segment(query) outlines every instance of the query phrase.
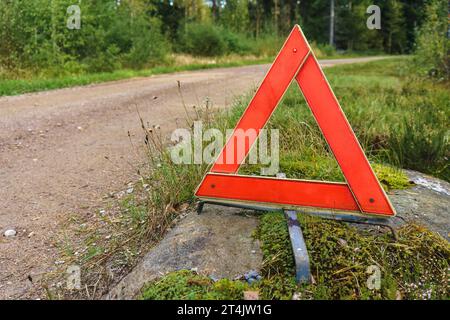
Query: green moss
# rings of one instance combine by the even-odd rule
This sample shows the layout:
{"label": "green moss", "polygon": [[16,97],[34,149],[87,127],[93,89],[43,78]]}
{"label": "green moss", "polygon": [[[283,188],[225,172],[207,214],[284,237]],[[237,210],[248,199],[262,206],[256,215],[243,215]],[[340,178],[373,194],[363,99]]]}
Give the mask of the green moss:
{"label": "green moss", "polygon": [[284,216],[280,214],[266,214],[261,217],[261,222],[259,228],[257,229],[256,236],[260,241],[264,260],[262,270],[263,274],[269,277],[272,275],[291,275],[294,269],[294,261],[288,232]]}
{"label": "green moss", "polygon": [[[288,178],[320,180],[339,181],[344,181],[343,176],[335,160],[330,157],[313,155],[308,156],[306,160],[304,155],[296,157],[292,152],[280,157],[280,172],[285,173]],[[382,186],[386,191],[396,189],[405,189],[412,186],[412,184],[407,176],[401,169],[389,165],[375,164],[371,164],[375,173]],[[240,171],[241,174],[259,174],[261,165],[244,165]]]}
{"label": "green moss", "polygon": [[260,298],[266,300],[292,300],[293,293],[297,291],[297,285],[295,277],[291,274],[287,275],[275,275],[268,277],[266,277],[258,283],[258,288],[260,292]]}
{"label": "green moss", "polygon": [[216,282],[205,276],[200,275],[192,271],[186,270],[181,270],[170,273],[158,280],[148,284],[143,288],[141,298],[145,300],[179,300],[183,299],[192,300],[206,300],[210,299],[221,300],[234,300],[243,298],[243,292],[248,289],[248,285],[241,281],[234,281],[227,279],[222,279]]}
{"label": "green moss", "polygon": [[205,299],[226,300],[238,300],[243,298],[243,292],[249,289],[248,284],[242,281],[234,281],[227,279],[221,279],[213,284],[211,289],[205,297]]}
{"label": "green moss", "polygon": [[[293,286],[280,286],[280,277],[288,281],[294,277],[294,267],[286,222],[282,214],[272,213],[263,216],[257,235],[261,241],[265,262],[263,272],[265,279],[261,290],[263,298],[288,298],[298,291],[303,298],[322,299],[394,299],[400,297],[407,299],[448,299],[448,270],[450,258],[450,246],[448,242],[425,228],[412,224],[407,224],[398,230],[399,241],[395,242],[389,234],[374,235],[340,223],[299,214],[300,221],[311,260],[311,268],[314,279],[314,284],[297,288]],[[367,272],[370,265],[379,267],[381,274],[381,286],[379,290],[369,289],[366,284],[371,274]]]}
{"label": "green moss", "polygon": [[385,190],[398,189],[405,189],[411,186],[412,184],[409,179],[403,171],[397,168],[390,166],[377,164],[373,164],[372,166],[375,173],[378,179],[384,188]]}

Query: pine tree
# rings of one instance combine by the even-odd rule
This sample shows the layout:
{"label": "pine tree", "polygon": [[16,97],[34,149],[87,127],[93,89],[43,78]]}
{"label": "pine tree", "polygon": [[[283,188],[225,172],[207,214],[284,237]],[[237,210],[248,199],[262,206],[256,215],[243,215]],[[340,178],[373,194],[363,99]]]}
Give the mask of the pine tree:
{"label": "pine tree", "polygon": [[401,53],[405,52],[406,48],[406,34],[405,21],[403,7],[402,3],[398,0],[387,0],[385,4],[382,8],[382,28],[384,39],[385,52],[392,53],[398,52]]}

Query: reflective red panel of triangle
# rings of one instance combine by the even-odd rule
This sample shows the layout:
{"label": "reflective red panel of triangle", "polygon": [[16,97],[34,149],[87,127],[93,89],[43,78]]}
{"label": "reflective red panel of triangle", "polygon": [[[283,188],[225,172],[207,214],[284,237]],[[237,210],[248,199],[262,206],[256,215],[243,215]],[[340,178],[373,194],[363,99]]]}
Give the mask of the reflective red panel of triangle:
{"label": "reflective red panel of triangle", "polygon": [[[274,205],[278,207],[310,207],[382,216],[394,216],[395,211],[372,169],[327,80],[321,68],[299,26],[295,26],[286,41],[271,67],[235,128],[233,133],[217,159],[198,187],[195,194],[200,199],[214,201],[239,202]],[[265,126],[294,78],[297,82],[345,178],[346,183],[311,181],[236,175],[237,172],[258,137],[249,135],[243,152],[233,152],[233,162],[227,158],[227,151],[236,150],[238,138],[235,131],[253,129],[257,132]]]}

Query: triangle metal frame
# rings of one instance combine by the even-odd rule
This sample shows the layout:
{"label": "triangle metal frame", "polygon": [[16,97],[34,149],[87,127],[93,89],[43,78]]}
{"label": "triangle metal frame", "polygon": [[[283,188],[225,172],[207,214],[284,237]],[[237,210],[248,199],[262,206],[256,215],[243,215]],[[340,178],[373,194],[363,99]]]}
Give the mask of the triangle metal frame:
{"label": "triangle metal frame", "polygon": [[[195,191],[195,195],[202,201],[215,203],[239,203],[259,205],[263,204],[270,207],[286,209],[291,208],[317,208],[366,216],[390,217],[396,214],[395,210],[374,173],[345,115],[300,27],[296,25],[293,29],[242,116],[238,122],[232,134],[216,160]],[[237,152],[238,130],[255,129],[258,133],[266,125],[294,78],[298,85],[309,107],[345,178],[346,183],[238,175],[237,172],[258,137],[248,135],[243,152]],[[228,160],[230,153],[233,157],[232,161]]]}

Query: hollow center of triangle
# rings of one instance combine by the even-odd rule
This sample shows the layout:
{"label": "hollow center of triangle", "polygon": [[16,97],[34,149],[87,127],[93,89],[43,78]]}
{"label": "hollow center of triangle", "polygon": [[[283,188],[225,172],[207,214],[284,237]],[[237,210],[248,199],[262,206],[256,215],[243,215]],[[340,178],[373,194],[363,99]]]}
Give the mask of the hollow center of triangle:
{"label": "hollow center of triangle", "polygon": [[[259,137],[249,153],[256,153],[258,158],[249,155],[239,169],[238,173],[245,175],[263,175],[267,172],[269,176],[281,176],[294,179],[311,179],[315,180],[345,182],[342,172],[319,128],[297,84],[292,83],[275,111],[265,127],[267,137]],[[278,147],[271,145],[277,143],[274,136],[278,131]]]}

